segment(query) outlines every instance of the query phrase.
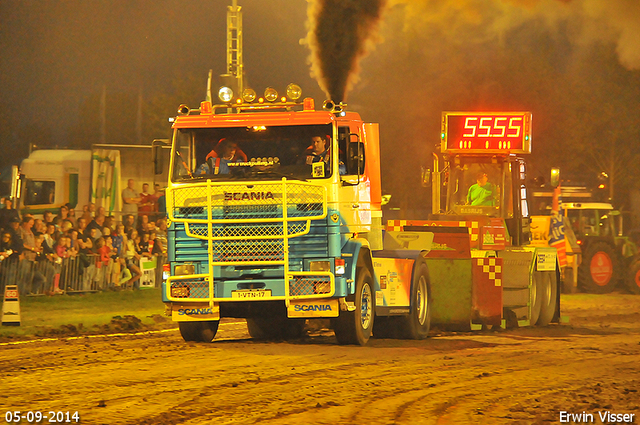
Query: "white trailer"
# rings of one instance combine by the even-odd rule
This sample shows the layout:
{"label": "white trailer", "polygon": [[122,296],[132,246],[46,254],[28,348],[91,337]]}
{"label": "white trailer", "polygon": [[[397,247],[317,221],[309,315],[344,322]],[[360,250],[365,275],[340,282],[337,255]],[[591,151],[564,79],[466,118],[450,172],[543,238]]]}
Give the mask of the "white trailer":
{"label": "white trailer", "polygon": [[126,186],[129,179],[135,179],[137,191],[142,189],[142,183],[149,183],[151,191],[155,183],[160,183],[163,188],[166,184],[166,167],[160,166],[164,173],[156,174],[154,168],[152,145],[92,145],[92,150],[54,149],[35,150],[21,163],[20,170],[21,187],[19,194],[20,212],[38,215],[48,210],[57,213],[62,205],[69,204],[76,209],[93,202],[98,206],[103,206],[108,214],[119,215],[122,208],[121,192]]}

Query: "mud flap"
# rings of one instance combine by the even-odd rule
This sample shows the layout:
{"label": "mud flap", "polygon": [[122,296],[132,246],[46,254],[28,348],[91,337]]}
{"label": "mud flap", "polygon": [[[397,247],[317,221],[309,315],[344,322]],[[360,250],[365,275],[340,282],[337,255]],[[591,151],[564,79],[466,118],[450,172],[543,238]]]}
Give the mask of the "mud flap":
{"label": "mud flap", "polygon": [[291,300],[289,305],[287,308],[287,316],[290,318],[321,318],[338,317],[340,309],[338,299],[321,299],[319,300]]}

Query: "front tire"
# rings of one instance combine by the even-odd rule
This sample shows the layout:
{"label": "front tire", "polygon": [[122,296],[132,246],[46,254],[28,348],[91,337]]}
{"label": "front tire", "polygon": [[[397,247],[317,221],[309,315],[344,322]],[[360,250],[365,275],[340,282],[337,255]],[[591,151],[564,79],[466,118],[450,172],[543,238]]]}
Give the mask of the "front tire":
{"label": "front tire", "polygon": [[179,329],[184,341],[203,342],[210,343],[214,338],[217,332],[219,325],[219,321],[205,321],[183,322],[179,322]]}
{"label": "front tire", "polygon": [[355,311],[341,311],[339,317],[332,320],[334,330],[338,343],[342,345],[348,344],[361,345],[365,345],[371,337],[374,322],[375,310],[375,290],[373,284],[373,280],[370,272],[366,267],[361,267],[357,269],[355,297]]}

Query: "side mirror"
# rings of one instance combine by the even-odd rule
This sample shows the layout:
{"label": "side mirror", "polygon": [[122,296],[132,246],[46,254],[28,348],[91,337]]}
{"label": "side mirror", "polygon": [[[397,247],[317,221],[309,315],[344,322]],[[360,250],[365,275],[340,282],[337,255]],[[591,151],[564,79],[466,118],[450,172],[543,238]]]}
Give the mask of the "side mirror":
{"label": "side mirror", "polygon": [[432,182],[431,179],[431,169],[421,166],[421,185],[424,187],[430,187]]}
{"label": "side mirror", "polygon": [[164,168],[163,147],[168,144],[168,139],[154,139],[152,142],[152,155],[153,159],[152,159],[154,167],[154,174],[159,175],[163,174],[165,170]]}

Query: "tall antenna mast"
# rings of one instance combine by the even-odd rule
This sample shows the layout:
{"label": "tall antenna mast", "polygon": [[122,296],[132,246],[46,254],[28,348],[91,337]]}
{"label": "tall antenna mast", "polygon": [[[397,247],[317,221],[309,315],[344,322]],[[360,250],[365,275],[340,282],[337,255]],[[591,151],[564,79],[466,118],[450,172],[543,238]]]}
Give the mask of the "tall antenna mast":
{"label": "tall antenna mast", "polygon": [[243,46],[242,25],[242,15],[241,6],[237,6],[237,0],[232,0],[232,6],[228,6],[227,19],[227,74],[224,76],[232,77],[235,81],[235,88],[241,97],[244,86],[244,71],[242,47]]}

